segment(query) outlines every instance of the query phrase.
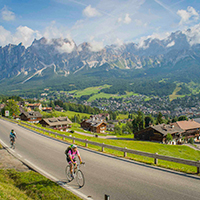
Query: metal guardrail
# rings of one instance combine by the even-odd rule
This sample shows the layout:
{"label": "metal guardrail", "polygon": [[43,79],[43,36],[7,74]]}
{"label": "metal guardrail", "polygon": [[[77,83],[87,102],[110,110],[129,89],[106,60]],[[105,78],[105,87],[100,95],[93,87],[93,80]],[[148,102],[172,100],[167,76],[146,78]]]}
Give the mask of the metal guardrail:
{"label": "metal guardrail", "polygon": [[[103,152],[105,147],[106,148],[111,149],[119,151],[124,152],[124,157],[128,156],[127,155],[127,153],[129,153],[133,154],[147,157],[154,158],[154,164],[158,164],[158,159],[168,161],[174,162],[187,165],[193,166],[197,167],[197,174],[199,174],[200,172],[200,160],[198,161],[194,161],[178,158],[166,156],[160,155],[156,153],[154,154],[140,151],[124,148],[114,146],[105,144],[103,143],[99,143],[81,139],[70,136],[68,136],[43,129],[39,127],[33,126],[20,121],[21,124],[46,132],[53,135],[62,137],[63,139],[67,138],[72,140],[72,143],[76,143],[74,142],[77,141],[85,143],[85,147],[88,147],[88,144],[92,145],[99,146],[101,147],[101,151]],[[11,121],[19,123],[18,122],[18,121],[8,119]]]}

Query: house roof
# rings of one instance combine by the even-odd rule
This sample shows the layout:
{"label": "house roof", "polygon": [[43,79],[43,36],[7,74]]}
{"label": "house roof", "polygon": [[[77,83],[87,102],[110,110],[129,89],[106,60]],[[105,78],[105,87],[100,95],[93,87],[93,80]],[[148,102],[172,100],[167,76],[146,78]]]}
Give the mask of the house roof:
{"label": "house roof", "polygon": [[196,129],[200,128],[200,123],[197,122],[192,120],[188,120],[190,121],[178,121],[172,124],[174,124],[174,125],[179,127],[180,128],[184,130]]}
{"label": "house roof", "polygon": [[95,120],[91,118],[90,119],[86,119],[85,122],[90,124],[91,126],[96,127],[97,127],[103,123],[105,124],[107,123],[102,120],[97,119]]}
{"label": "house roof", "polygon": [[72,124],[72,123],[69,119],[68,117],[59,117],[57,118],[44,118],[43,121],[45,121],[49,126],[64,125],[68,124]]}
{"label": "house roof", "polygon": [[33,111],[31,112],[22,112],[20,115],[24,114],[27,118],[32,118],[34,117],[39,118],[43,116],[39,113],[41,112],[35,111],[36,112]]}
{"label": "house roof", "polygon": [[179,133],[183,133],[184,131],[184,130],[176,126],[163,124],[159,124],[159,125],[152,126],[150,127],[159,132],[164,136],[165,136],[169,133],[172,134]]}
{"label": "house roof", "polygon": [[52,107],[43,107],[42,110],[52,110]]}

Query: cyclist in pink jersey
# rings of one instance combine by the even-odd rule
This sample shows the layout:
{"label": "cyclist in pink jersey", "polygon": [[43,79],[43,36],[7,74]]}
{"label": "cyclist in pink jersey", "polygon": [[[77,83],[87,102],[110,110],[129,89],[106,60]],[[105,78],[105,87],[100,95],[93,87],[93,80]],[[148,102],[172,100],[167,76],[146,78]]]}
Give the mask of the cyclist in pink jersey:
{"label": "cyclist in pink jersey", "polygon": [[66,155],[67,157],[67,162],[69,163],[70,167],[71,176],[73,177],[73,166],[75,166],[75,170],[77,166],[76,155],[78,156],[80,163],[82,163],[82,160],[79,152],[76,145],[72,145],[71,148],[70,147]]}

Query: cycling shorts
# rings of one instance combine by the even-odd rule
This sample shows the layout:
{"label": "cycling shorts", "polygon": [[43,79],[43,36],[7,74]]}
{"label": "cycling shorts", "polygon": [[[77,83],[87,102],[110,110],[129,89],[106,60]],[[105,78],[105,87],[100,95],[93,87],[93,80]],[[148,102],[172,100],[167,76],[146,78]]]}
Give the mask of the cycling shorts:
{"label": "cycling shorts", "polygon": [[[69,157],[68,158],[68,155],[66,159],[69,164],[72,163]],[[76,162],[76,158],[72,159],[74,161],[72,162]]]}
{"label": "cycling shorts", "polygon": [[15,141],[15,137],[10,136],[10,140]]}

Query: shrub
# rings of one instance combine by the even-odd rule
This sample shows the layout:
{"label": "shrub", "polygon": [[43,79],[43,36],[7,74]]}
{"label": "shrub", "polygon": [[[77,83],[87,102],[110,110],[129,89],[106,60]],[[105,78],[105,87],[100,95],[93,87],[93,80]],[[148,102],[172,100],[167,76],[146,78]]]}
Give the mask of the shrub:
{"label": "shrub", "polygon": [[188,143],[193,144],[194,144],[194,138],[190,138],[188,141]]}

